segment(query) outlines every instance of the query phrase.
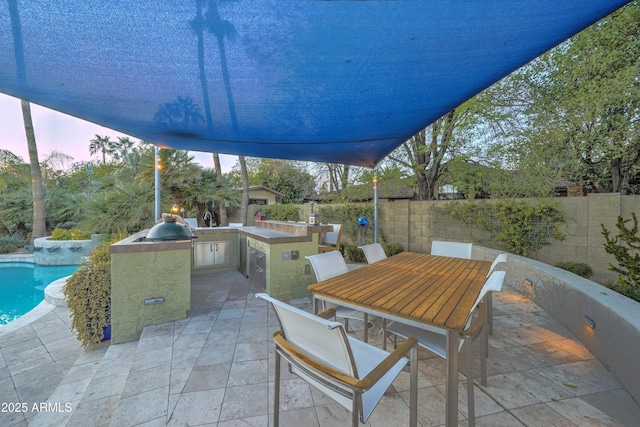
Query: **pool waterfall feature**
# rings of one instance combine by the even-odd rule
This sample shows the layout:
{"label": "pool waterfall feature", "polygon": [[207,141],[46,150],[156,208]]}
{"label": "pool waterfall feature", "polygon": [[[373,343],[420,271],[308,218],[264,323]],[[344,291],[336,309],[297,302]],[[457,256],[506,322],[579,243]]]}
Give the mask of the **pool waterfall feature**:
{"label": "pool waterfall feature", "polygon": [[97,234],[93,234],[90,240],[52,240],[48,237],[36,238],[32,247],[34,258],[34,263],[40,265],[79,265],[84,258],[96,247],[102,244],[103,235]]}

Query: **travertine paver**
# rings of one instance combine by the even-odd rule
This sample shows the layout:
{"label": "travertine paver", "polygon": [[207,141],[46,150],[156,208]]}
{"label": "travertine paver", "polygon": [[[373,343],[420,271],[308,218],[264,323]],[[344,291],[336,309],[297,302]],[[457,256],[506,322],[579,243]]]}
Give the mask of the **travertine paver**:
{"label": "travertine paver", "polygon": [[[146,327],[139,341],[115,345],[101,344],[82,351],[68,328],[68,312],[56,308],[40,320],[0,337],[0,401],[20,401],[23,395],[55,403],[72,404],[71,412],[0,414],[0,425],[113,426],[158,426],[211,425],[221,427],[270,425],[273,394],[274,351],[271,336],[278,328],[277,319],[265,301],[255,298],[256,289],[237,271],[192,276],[192,306],[188,319]],[[540,308],[517,293],[506,291],[494,294],[494,334],[490,339],[487,387],[475,386],[476,426],[594,426],[635,425],[640,417],[640,409],[620,385],[587,350]],[[288,371],[282,364],[281,426],[350,426],[351,416],[347,411]],[[444,422],[445,361],[420,348],[419,355],[419,422],[421,426],[441,426]],[[408,377],[403,371],[365,425],[375,427],[405,425],[408,417]],[[459,425],[465,425],[467,413],[465,371],[463,366],[459,375]],[[299,298],[289,303],[311,311],[309,299]],[[382,336],[370,331],[370,342],[381,346]]]}

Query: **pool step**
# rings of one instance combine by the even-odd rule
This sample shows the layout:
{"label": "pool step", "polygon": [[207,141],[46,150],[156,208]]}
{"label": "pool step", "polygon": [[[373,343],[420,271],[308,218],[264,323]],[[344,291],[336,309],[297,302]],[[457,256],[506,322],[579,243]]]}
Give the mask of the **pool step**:
{"label": "pool step", "polygon": [[52,282],[45,288],[44,293],[45,301],[51,304],[58,306],[66,307],[66,302],[64,294],[62,292],[63,287],[66,283],[66,280],[71,276],[67,276],[56,280]]}

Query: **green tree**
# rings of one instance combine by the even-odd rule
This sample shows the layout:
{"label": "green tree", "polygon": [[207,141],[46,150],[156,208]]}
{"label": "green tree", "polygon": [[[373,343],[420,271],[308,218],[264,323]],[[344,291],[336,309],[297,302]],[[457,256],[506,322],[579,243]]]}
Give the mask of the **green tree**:
{"label": "green tree", "polygon": [[438,182],[442,173],[442,167],[445,162],[466,148],[470,144],[471,139],[468,133],[476,122],[476,103],[473,99],[452,110],[413,136],[390,154],[389,158],[396,162],[402,167],[412,171],[416,181],[417,191],[419,200],[428,200],[436,198],[438,193]]}
{"label": "green tree", "polygon": [[313,176],[304,170],[304,166],[300,162],[272,159],[253,159],[247,163],[249,182],[250,185],[263,185],[280,192],[284,194],[282,203],[302,203],[306,197],[314,192],[315,184],[315,180]]}
{"label": "green tree", "polygon": [[497,121],[504,137],[499,143],[508,148],[501,152],[512,156],[513,163],[534,181],[548,184],[550,179],[562,178],[583,182],[589,187],[601,192],[638,192],[633,183],[640,171],[640,130],[638,126],[640,105],[640,3],[634,1],[575,36],[565,43],[542,56],[489,91],[492,95],[495,108],[503,116]]}

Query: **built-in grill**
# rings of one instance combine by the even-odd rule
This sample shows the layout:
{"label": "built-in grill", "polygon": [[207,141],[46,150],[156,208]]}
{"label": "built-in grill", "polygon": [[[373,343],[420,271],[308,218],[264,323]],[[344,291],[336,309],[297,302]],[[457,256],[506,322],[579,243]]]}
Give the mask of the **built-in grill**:
{"label": "built-in grill", "polygon": [[163,222],[158,223],[151,228],[145,237],[145,241],[163,241],[186,240],[191,240],[195,238],[187,226],[177,222],[177,217],[168,215],[163,218]]}
{"label": "built-in grill", "polygon": [[266,290],[266,277],[267,273],[266,268],[266,257],[264,253],[252,247],[250,250],[250,264],[248,277],[255,285],[261,289]]}

